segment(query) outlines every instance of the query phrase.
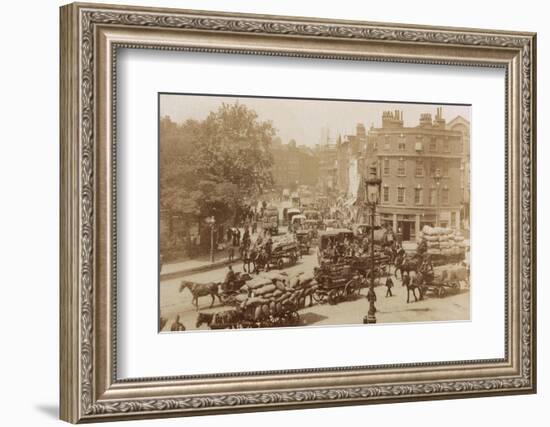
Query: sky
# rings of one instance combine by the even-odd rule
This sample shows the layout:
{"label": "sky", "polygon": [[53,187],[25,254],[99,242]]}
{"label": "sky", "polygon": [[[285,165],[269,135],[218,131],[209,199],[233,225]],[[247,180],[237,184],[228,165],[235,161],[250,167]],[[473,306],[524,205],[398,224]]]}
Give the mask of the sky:
{"label": "sky", "polygon": [[[169,116],[173,122],[182,122],[188,119],[204,120],[211,111],[216,109],[223,103],[241,103],[255,110],[260,120],[271,121],[283,143],[295,138],[298,145],[314,146],[320,142],[323,127],[328,130],[333,143],[337,135],[355,134],[355,128],[358,123],[363,123],[368,130],[371,126],[380,127],[382,112],[386,110],[403,110],[404,127],[412,127],[417,125],[421,113],[431,113],[434,118],[436,109],[442,104],[422,104],[374,102],[366,100],[356,101],[288,99],[276,98],[251,98],[247,97],[173,94],[161,94],[160,99],[160,117]],[[460,115],[469,121],[471,107],[462,105],[443,105],[443,117],[448,121]]]}

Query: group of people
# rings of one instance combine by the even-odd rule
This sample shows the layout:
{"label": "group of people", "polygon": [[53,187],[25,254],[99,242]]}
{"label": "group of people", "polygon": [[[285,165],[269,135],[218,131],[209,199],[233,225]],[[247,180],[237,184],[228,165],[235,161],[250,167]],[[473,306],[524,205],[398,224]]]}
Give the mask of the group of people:
{"label": "group of people", "polygon": [[[347,258],[360,257],[371,255],[371,246],[369,236],[359,236],[355,238],[346,238],[342,240],[332,240],[321,252],[322,258],[330,262],[337,263]],[[400,243],[396,240],[391,245],[386,247],[384,251],[391,255],[392,260],[400,254],[403,255],[404,251]]]}

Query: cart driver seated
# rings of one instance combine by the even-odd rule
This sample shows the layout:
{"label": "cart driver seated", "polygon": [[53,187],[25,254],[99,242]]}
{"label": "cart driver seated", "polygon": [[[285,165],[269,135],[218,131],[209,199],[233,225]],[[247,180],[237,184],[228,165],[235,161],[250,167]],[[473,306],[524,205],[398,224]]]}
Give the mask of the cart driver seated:
{"label": "cart driver seated", "polygon": [[434,270],[430,255],[429,254],[425,256],[419,269],[423,276],[425,276],[427,280],[433,280],[434,276]]}
{"label": "cart driver seated", "polygon": [[228,266],[228,271],[226,275],[225,279],[222,285],[222,290],[225,292],[232,291],[234,286],[234,284],[236,277],[235,273],[233,270],[231,265]]}

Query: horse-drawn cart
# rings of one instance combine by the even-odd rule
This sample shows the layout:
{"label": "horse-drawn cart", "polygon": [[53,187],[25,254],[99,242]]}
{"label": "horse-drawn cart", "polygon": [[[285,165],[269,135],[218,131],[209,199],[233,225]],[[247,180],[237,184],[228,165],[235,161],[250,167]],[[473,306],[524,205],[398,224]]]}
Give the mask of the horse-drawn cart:
{"label": "horse-drawn cart", "polygon": [[272,249],[271,254],[265,254],[265,258],[259,257],[256,262],[258,269],[263,268],[267,271],[272,268],[282,269],[286,266],[291,266],[296,264],[299,258],[300,250],[298,243],[294,242],[277,246]]}
{"label": "horse-drawn cart", "polygon": [[314,276],[318,286],[316,292],[312,295],[315,301],[322,304],[327,302],[332,305],[336,304],[345,299],[358,295],[361,288],[360,283],[360,278],[349,263],[333,264],[326,263],[314,269]]}
{"label": "horse-drawn cart", "polygon": [[421,284],[422,295],[430,295],[442,298],[448,295],[458,294],[462,288],[461,283],[465,287],[469,287],[469,273],[467,267],[460,265],[448,265],[443,268],[441,267],[435,267],[433,275],[424,274],[422,277],[422,286]]}
{"label": "horse-drawn cart", "polygon": [[310,295],[310,301],[317,288],[312,278],[306,278],[299,275],[291,278],[284,275],[276,275],[266,274],[254,278],[246,282],[239,291],[228,300],[233,308],[220,310],[213,314],[199,313],[197,325],[205,323],[212,329],[273,327],[292,326],[298,326],[301,321],[298,310],[306,306],[306,298]]}

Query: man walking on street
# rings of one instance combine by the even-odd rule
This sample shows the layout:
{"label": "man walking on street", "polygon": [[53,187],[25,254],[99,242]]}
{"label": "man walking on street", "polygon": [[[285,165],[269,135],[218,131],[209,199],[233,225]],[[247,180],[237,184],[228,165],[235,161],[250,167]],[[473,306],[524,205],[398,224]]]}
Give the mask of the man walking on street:
{"label": "man walking on street", "polygon": [[386,281],[385,285],[387,288],[386,297],[391,297],[393,296],[392,292],[391,288],[392,289],[394,285],[392,280],[391,277],[388,277]]}

